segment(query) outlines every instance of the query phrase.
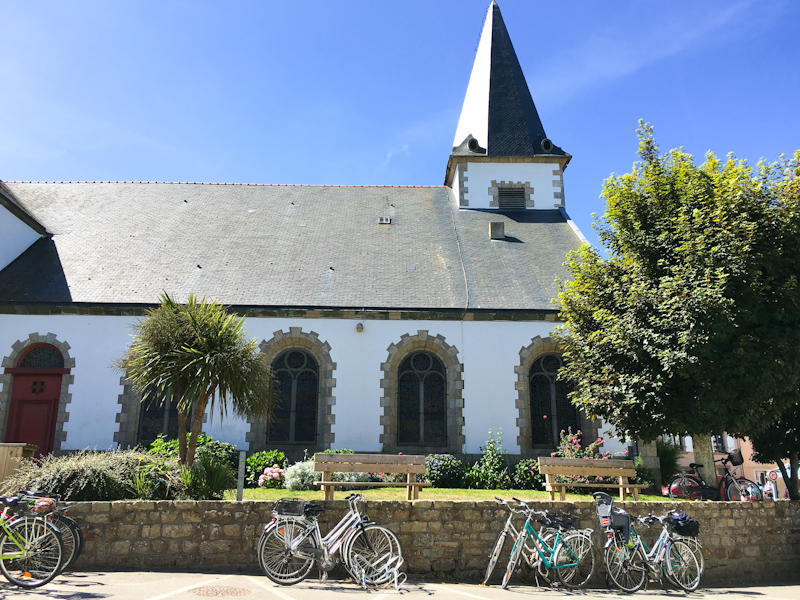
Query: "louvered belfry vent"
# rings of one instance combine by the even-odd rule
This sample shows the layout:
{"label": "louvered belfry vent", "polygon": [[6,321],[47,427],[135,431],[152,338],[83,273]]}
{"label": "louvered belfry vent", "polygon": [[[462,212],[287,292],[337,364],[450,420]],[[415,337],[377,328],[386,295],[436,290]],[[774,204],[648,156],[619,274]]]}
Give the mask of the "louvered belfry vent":
{"label": "louvered belfry vent", "polygon": [[504,210],[524,210],[526,206],[525,188],[500,188],[498,191],[499,209]]}

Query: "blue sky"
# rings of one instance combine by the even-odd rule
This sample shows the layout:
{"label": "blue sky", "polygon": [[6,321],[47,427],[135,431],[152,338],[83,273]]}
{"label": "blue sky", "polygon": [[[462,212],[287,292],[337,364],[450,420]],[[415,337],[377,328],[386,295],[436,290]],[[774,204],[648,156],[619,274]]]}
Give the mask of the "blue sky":
{"label": "blue sky", "polygon": [[[488,0],[442,0],[423,2],[289,0],[170,1],[166,0],[0,1],[0,179],[30,181],[170,181],[366,185],[441,185]],[[610,174],[628,172],[636,157],[636,123],[641,118],[652,123],[662,149],[682,146],[700,161],[707,149],[756,162],[800,149],[800,82],[800,2],[785,0],[560,1],[501,0],[499,4],[548,136],[574,157],[565,174],[567,211],[592,242],[591,213],[602,214],[601,185]]]}

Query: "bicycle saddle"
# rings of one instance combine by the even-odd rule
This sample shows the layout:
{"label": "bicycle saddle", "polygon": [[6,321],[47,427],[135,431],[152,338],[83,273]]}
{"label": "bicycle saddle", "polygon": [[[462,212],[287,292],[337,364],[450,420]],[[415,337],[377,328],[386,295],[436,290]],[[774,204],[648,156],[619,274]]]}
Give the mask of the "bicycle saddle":
{"label": "bicycle saddle", "polygon": [[694,469],[698,468],[702,468],[704,466],[703,464],[695,463],[690,463],[689,466],[690,468]]}
{"label": "bicycle saddle", "polygon": [[10,497],[0,496],[0,501],[4,504],[9,507],[14,507],[20,502],[21,498],[19,497]]}
{"label": "bicycle saddle", "polygon": [[307,516],[311,516],[315,517],[325,512],[325,509],[321,506],[317,504],[306,504],[304,508],[304,514]]}

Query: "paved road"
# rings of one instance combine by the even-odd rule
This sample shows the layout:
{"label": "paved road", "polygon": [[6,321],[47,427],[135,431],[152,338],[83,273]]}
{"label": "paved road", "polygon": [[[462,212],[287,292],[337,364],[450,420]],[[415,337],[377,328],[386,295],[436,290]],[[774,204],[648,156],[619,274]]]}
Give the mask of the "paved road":
{"label": "paved road", "polygon": [[[324,584],[313,578],[294,586],[284,587],[275,585],[264,576],[249,574],[170,573],[162,572],[98,572],[63,575],[44,587],[33,590],[21,590],[8,583],[0,583],[0,600],[11,600],[51,598],[57,600],[197,600],[204,597],[279,600],[404,600],[428,598],[432,600],[554,600],[565,595],[590,599],[608,599],[622,597],[617,592],[608,590],[592,590],[570,593],[525,585],[511,585],[507,591],[498,586],[484,587],[473,584],[432,582],[410,580],[398,592],[392,588],[363,590],[347,581],[330,581]],[[702,589],[691,595],[692,599],[800,600],[800,585],[782,586],[768,586]],[[636,597],[673,599],[686,598],[685,594],[675,591],[664,591],[656,584],[646,591],[637,592]]]}

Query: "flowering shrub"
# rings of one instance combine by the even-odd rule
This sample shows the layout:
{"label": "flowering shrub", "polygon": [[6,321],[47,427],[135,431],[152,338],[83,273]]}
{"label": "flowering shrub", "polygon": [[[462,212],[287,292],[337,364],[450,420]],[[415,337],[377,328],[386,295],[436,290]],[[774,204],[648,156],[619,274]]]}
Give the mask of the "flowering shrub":
{"label": "flowering shrub", "polygon": [[272,466],[265,468],[258,480],[258,484],[260,487],[275,488],[283,488],[285,471],[276,464]]}
{"label": "flowering shrub", "polygon": [[544,478],[539,472],[538,459],[534,458],[522,459],[516,466],[512,477],[513,489],[526,490],[544,490]]}
{"label": "flowering shrub", "polygon": [[260,486],[259,480],[263,473],[265,468],[276,465],[285,469],[287,462],[284,453],[278,450],[272,450],[268,451],[262,451],[253,453],[246,461],[245,484],[246,487],[253,487]]}
{"label": "flowering shrub", "polygon": [[444,488],[459,488],[464,486],[465,468],[462,462],[454,456],[449,454],[431,454],[426,456],[424,481],[431,483],[433,487]]}
{"label": "flowering shrub", "polygon": [[295,463],[287,468],[285,472],[285,485],[288,490],[293,490],[297,491],[319,489],[313,482],[321,480],[322,472],[314,472],[314,460],[309,460]]}
{"label": "flowering shrub", "polygon": [[509,489],[511,485],[511,479],[509,475],[504,456],[505,452],[502,446],[502,432],[498,430],[497,440],[489,430],[489,439],[484,447],[481,447],[482,457],[466,473],[465,479],[468,487],[474,489]]}
{"label": "flowering shrub", "polygon": [[[582,433],[579,429],[574,435],[570,428],[567,430],[561,430],[559,444],[555,452],[551,453],[553,457],[576,458],[582,458],[586,460],[608,460],[611,456],[610,452],[601,452],[600,448],[604,443],[603,438],[598,438],[587,445],[582,443]],[[556,480],[561,483],[603,483],[603,476],[591,477],[572,475],[567,476],[557,476]]]}

